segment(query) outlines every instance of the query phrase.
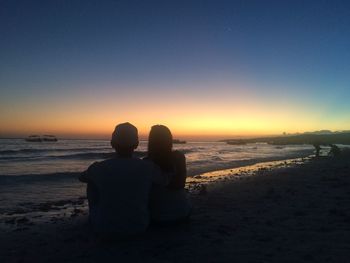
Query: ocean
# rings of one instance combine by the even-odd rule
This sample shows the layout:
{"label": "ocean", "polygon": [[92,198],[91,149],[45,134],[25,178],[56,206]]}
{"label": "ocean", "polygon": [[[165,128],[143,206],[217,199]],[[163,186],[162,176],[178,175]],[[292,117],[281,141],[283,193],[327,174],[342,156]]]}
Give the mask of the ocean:
{"label": "ocean", "polygon": [[[84,196],[85,186],[77,180],[78,174],[86,169],[93,162],[112,157],[114,153],[108,140],[60,140],[56,142],[27,142],[22,139],[0,139],[0,214],[10,211],[20,211],[33,208],[38,204],[58,200],[66,200]],[[193,176],[208,172],[237,167],[267,161],[287,159],[310,156],[313,152],[313,147],[308,145],[278,146],[263,144],[231,145],[221,142],[188,142],[184,144],[174,144],[174,148],[184,153],[186,157],[188,176]],[[141,158],[147,155],[147,141],[141,141],[134,156]]]}
{"label": "ocean", "polygon": [[[0,139],[0,176],[10,176],[52,174],[60,173],[79,172],[83,171],[93,162],[113,157],[114,153],[108,140],[60,140],[57,142],[27,142],[22,139]],[[181,151],[186,155],[188,174],[190,176],[199,174],[205,172],[233,167],[236,167],[247,162],[260,162],[265,160],[286,159],[312,153],[313,147],[308,145],[276,146],[265,144],[231,145],[221,142],[189,142],[185,144],[174,144],[174,149]],[[147,141],[141,141],[135,153],[135,157],[141,158],[146,156],[147,148]]]}

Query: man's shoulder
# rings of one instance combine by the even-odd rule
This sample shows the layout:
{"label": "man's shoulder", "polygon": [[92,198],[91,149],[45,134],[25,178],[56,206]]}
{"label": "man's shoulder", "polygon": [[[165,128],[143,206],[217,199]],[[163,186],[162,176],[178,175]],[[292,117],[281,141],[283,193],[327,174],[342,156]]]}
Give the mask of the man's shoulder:
{"label": "man's shoulder", "polygon": [[129,172],[133,173],[137,171],[140,172],[147,173],[152,170],[152,166],[146,162],[140,159],[132,158],[128,159],[118,158],[112,158],[101,161],[97,161],[90,165],[86,172],[90,178],[99,177],[113,173],[117,172],[120,173]]}
{"label": "man's shoulder", "polygon": [[138,158],[125,158],[127,159],[119,158],[110,158],[112,159],[108,159],[101,161],[96,162],[91,165],[92,166],[95,168],[103,168],[116,165],[118,166],[121,165],[129,165],[141,167],[153,167],[153,162],[148,161]]}
{"label": "man's shoulder", "polygon": [[107,169],[105,168],[112,166],[115,161],[112,159],[108,159],[101,161],[97,161],[93,163],[88,167],[88,171],[92,171],[90,172],[97,171],[103,169]]}
{"label": "man's shoulder", "polygon": [[89,166],[89,168],[98,168],[108,165],[113,162],[112,160],[114,159],[105,159],[107,160],[97,161],[96,161]]}

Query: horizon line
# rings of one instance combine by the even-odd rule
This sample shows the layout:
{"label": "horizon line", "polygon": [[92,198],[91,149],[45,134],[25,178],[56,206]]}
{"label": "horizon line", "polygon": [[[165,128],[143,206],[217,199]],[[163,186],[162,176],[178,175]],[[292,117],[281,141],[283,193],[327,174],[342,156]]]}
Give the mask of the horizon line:
{"label": "horizon line", "polygon": [[[188,141],[214,141],[234,139],[255,138],[262,137],[285,136],[289,136],[313,133],[317,134],[318,133],[325,132],[333,134],[334,133],[339,133],[350,132],[350,130],[334,130],[334,131],[326,129],[321,129],[323,130],[309,131],[289,133],[288,132],[269,134],[241,135],[243,134],[235,135],[223,135],[217,134],[207,135],[209,134],[201,135],[195,134],[191,135],[189,134],[187,135],[173,136],[174,139],[185,139]],[[110,135],[97,135],[90,134],[92,135],[66,135],[58,136],[54,135],[57,139],[72,140],[110,140]],[[0,135],[0,139],[24,139],[32,134],[27,135]],[[148,141],[148,135],[141,134],[139,135],[140,141]]]}

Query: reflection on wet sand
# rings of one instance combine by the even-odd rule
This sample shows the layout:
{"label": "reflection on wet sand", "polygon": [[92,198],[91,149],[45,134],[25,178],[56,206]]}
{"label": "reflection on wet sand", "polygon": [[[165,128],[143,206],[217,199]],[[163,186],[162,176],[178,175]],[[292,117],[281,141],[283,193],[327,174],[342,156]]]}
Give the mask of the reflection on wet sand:
{"label": "reflection on wet sand", "polygon": [[227,169],[205,173],[191,177],[188,177],[186,181],[186,188],[191,192],[196,192],[205,190],[205,185],[209,183],[218,182],[224,181],[230,179],[230,180],[235,179],[239,180],[242,177],[250,176],[263,173],[265,171],[278,168],[283,168],[290,167],[294,165],[302,164],[309,161],[313,158],[310,156],[308,157],[290,159],[286,160],[263,162],[251,165],[229,169]]}

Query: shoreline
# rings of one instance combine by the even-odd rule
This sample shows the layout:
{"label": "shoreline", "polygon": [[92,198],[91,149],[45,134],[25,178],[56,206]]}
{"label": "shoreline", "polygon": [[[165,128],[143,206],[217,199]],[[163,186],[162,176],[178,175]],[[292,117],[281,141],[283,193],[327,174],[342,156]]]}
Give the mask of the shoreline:
{"label": "shoreline", "polygon": [[314,155],[307,155],[309,156],[284,159],[279,159],[271,158],[261,161],[249,161],[242,165],[224,169],[211,171],[196,175],[187,177],[186,184],[189,185],[198,183],[199,184],[219,183],[221,181],[230,179],[230,180],[239,178],[242,176],[250,176],[254,175],[257,171],[276,169],[283,167],[286,168],[295,165],[302,164],[311,160],[314,158]]}
{"label": "shoreline", "polygon": [[[80,195],[73,196],[61,199],[55,194],[52,198],[47,198],[47,201],[38,202],[37,198],[33,200],[22,200],[9,211],[8,207],[0,207],[0,229],[4,227],[4,221],[6,229],[8,224],[15,225],[16,221],[25,218],[35,222],[43,222],[43,219],[50,220],[52,215],[62,217],[73,210],[78,209],[86,212],[87,208],[87,202],[85,194],[85,184],[80,183],[77,179],[79,172],[72,172],[66,173],[62,173],[12,176],[2,176],[12,179],[10,183],[6,185],[6,181],[0,188],[2,195],[9,199],[13,196],[19,194],[18,191],[24,192],[28,180],[31,183],[39,183],[34,186],[44,187],[45,189],[49,187],[53,190],[59,188],[55,185],[47,186],[46,183],[52,183],[53,176],[64,183],[69,179],[75,186],[75,191],[79,188]],[[238,180],[245,176],[251,176],[261,170],[266,170],[277,169],[281,167],[286,167],[302,163],[311,159],[313,155],[309,155],[305,157],[301,157],[285,159],[281,158],[266,158],[263,160],[249,160],[242,163],[238,166],[206,172],[187,177],[185,187],[191,195],[204,190],[208,184],[213,184],[228,180]],[[22,187],[24,184],[24,188],[13,192],[12,194],[6,195],[6,191],[11,191],[11,188],[17,189]],[[35,196],[39,196],[40,189],[36,189],[37,193],[31,193]],[[74,206],[74,209],[70,208]]]}
{"label": "shoreline", "polygon": [[208,168],[204,170],[199,169],[195,172],[190,172],[188,176],[188,177],[192,177],[206,173],[232,169],[253,165],[260,163],[286,160],[300,158],[306,158],[311,156],[315,154],[313,149],[311,150],[303,150],[296,153],[290,154],[288,156],[284,156],[280,157],[279,156],[269,157],[258,158],[246,160],[240,160],[234,161],[222,167],[218,168]]}

